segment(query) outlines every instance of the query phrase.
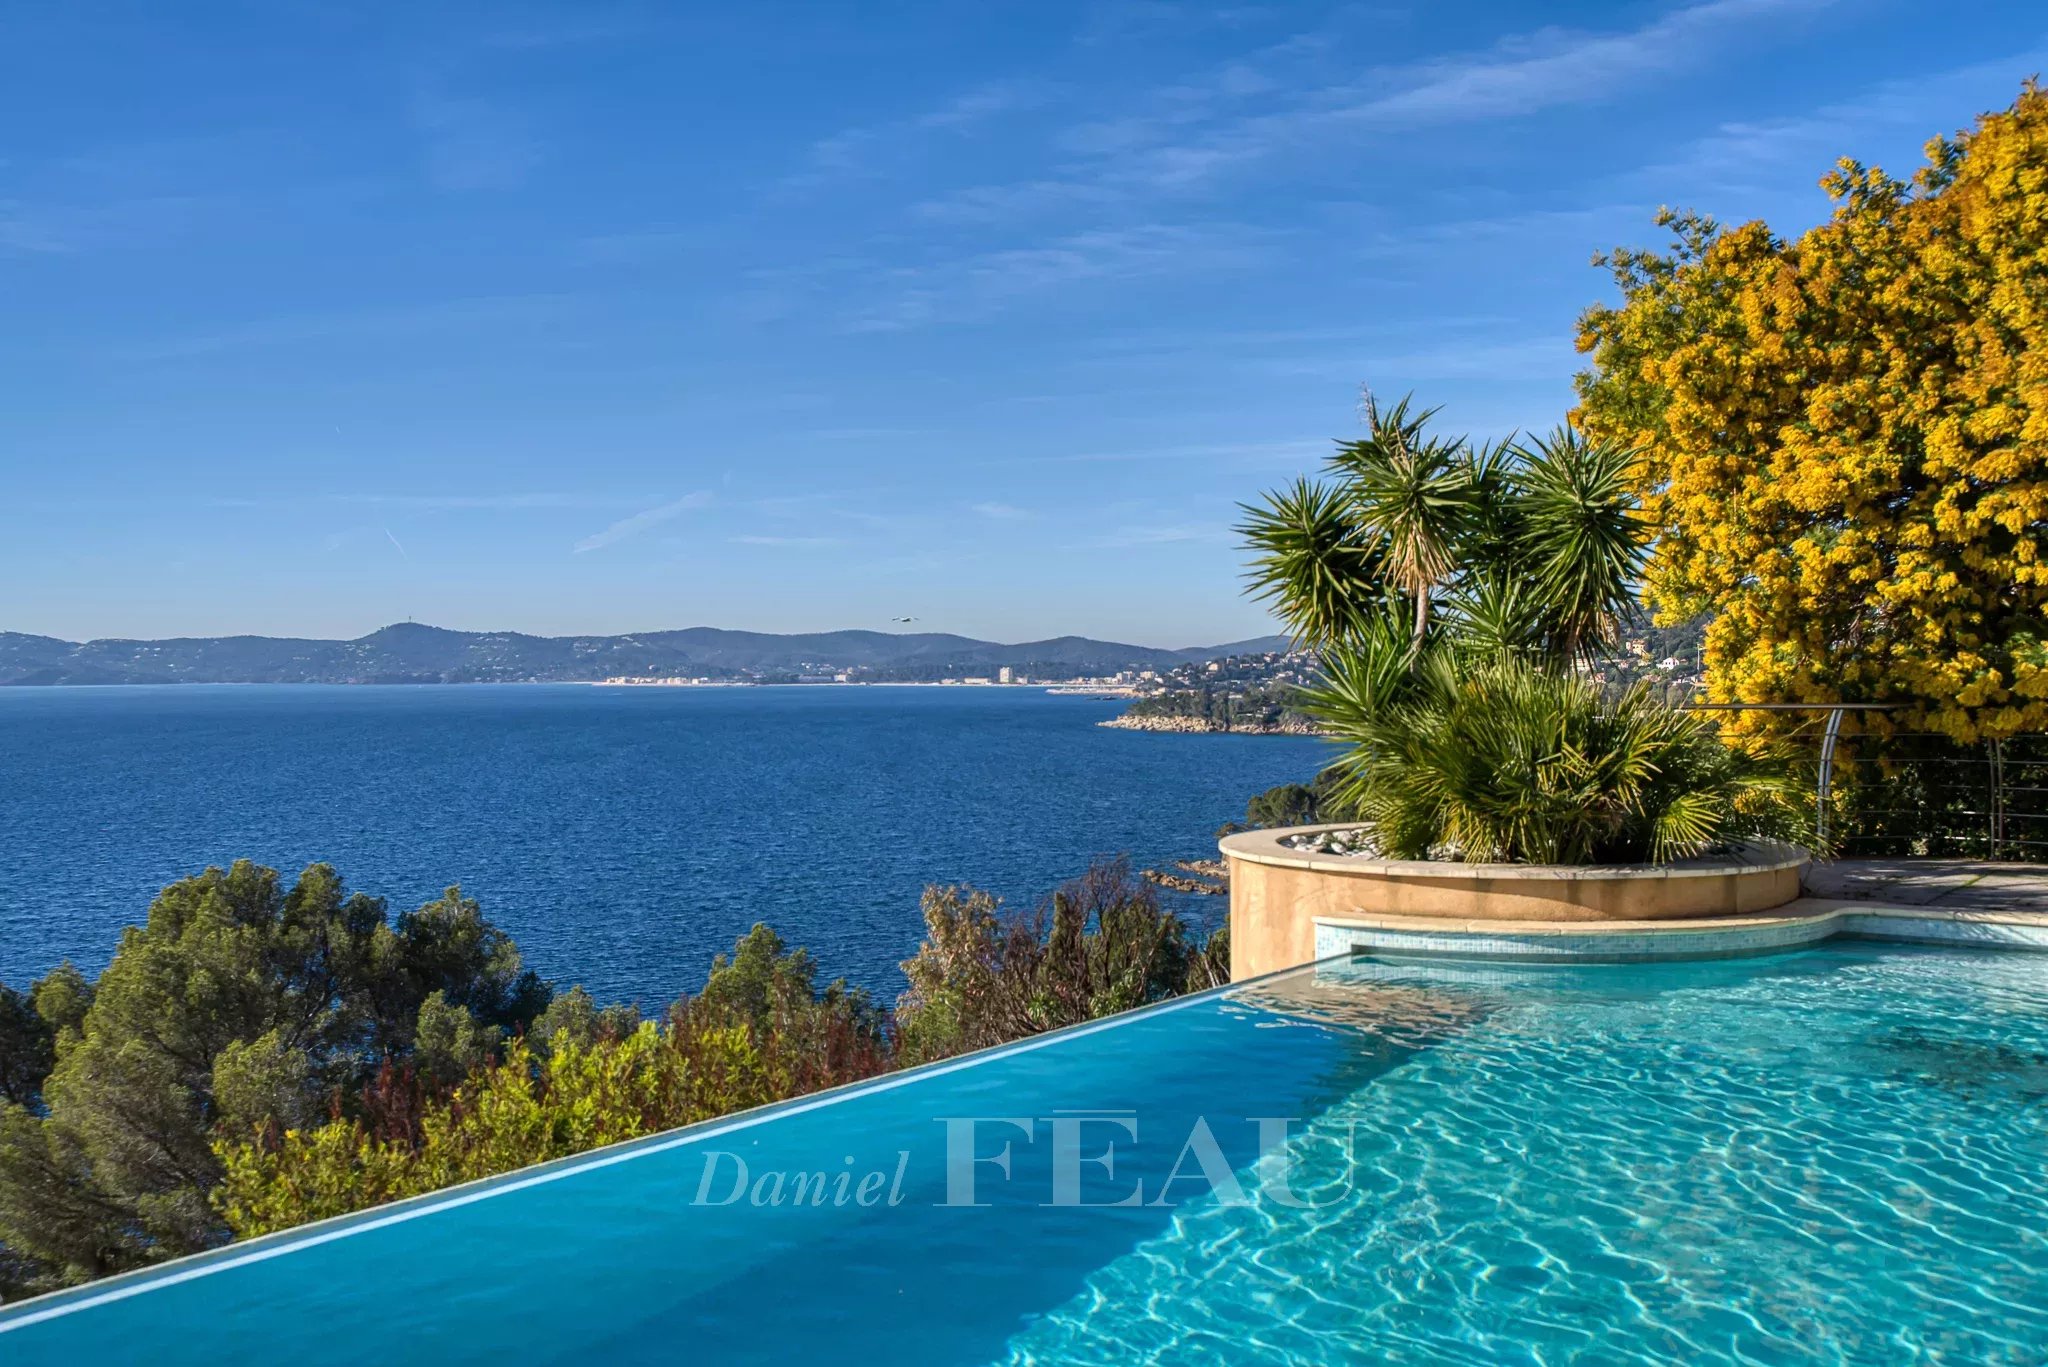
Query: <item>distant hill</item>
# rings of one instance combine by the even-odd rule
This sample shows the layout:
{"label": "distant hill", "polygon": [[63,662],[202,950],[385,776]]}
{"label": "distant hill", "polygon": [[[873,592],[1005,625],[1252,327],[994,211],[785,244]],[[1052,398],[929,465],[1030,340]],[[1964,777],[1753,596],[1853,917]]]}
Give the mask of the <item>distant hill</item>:
{"label": "distant hill", "polygon": [[1125,669],[1166,669],[1178,664],[1284,648],[1285,637],[1269,637],[1222,646],[1165,650],[1071,636],[1007,645],[948,634],[850,631],[781,635],[702,627],[607,636],[542,637],[510,632],[465,632],[405,622],[347,641],[247,636],[70,642],[50,637],[0,631],[0,685],[207,683],[418,683],[591,680],[617,676],[771,678],[861,669],[872,677],[909,679],[988,674],[1006,665],[1031,676],[1054,678],[1111,673]]}
{"label": "distant hill", "polygon": [[1188,648],[1177,653],[1184,658],[1200,662],[1242,655],[1257,655],[1288,652],[1294,644],[1291,637],[1284,635],[1269,635],[1215,646]]}

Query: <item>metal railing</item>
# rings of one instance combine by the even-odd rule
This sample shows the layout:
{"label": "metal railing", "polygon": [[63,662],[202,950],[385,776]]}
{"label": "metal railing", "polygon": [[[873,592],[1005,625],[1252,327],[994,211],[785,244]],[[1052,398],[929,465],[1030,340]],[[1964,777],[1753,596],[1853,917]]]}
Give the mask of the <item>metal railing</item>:
{"label": "metal railing", "polygon": [[1845,729],[1845,721],[1891,709],[1882,704],[1694,704],[1695,710],[1796,712],[1809,715],[1790,730],[1790,743],[1809,750],[1814,781],[1816,826],[1838,857],[1917,856],[2048,862],[2048,734],[2032,733],[1986,742],[1962,744],[1941,733],[1861,726]]}

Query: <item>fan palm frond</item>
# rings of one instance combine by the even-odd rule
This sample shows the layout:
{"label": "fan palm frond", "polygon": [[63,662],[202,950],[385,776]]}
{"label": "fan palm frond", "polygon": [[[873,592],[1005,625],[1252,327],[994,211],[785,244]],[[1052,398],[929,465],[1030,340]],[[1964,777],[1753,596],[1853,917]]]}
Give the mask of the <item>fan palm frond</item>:
{"label": "fan palm frond", "polygon": [[1795,839],[1807,833],[1797,787],[1723,743],[1709,721],[1667,707],[1641,688],[1615,697],[1580,678],[1513,657],[1475,666],[1448,650],[1437,652],[1427,681],[1397,695],[1397,702],[1361,714],[1349,736],[1357,745],[1344,762],[1342,788],[1355,813],[1374,825],[1383,848],[1394,857],[1423,858],[1447,852],[1467,861],[1575,864],[1667,861],[1758,835]]}

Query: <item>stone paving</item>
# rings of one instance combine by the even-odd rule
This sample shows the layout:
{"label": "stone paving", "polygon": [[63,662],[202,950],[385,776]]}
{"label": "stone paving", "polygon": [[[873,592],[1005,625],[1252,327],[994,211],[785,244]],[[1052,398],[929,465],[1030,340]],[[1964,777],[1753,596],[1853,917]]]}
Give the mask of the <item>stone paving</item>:
{"label": "stone paving", "polygon": [[1985,861],[1898,858],[1894,859],[1852,859],[1811,865],[1804,879],[1804,890],[1809,897],[1870,901],[1890,905],[2020,913],[2048,920],[2048,864],[2004,863]]}

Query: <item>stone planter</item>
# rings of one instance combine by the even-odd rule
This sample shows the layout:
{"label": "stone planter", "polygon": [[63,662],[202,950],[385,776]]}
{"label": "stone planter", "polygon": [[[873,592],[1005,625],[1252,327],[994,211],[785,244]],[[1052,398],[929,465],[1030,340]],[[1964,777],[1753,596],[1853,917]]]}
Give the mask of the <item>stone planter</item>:
{"label": "stone planter", "polygon": [[1348,827],[1317,826],[1247,832],[1225,837],[1219,846],[1230,871],[1231,974],[1238,979],[1310,962],[1316,957],[1316,923],[1319,918],[1395,917],[1444,922],[1447,930],[1473,923],[1645,923],[1746,916],[1783,906],[1799,897],[1807,852],[1776,844],[1752,844],[1733,854],[1657,866],[1557,866],[1381,860],[1292,849],[1280,844],[1281,837]]}

